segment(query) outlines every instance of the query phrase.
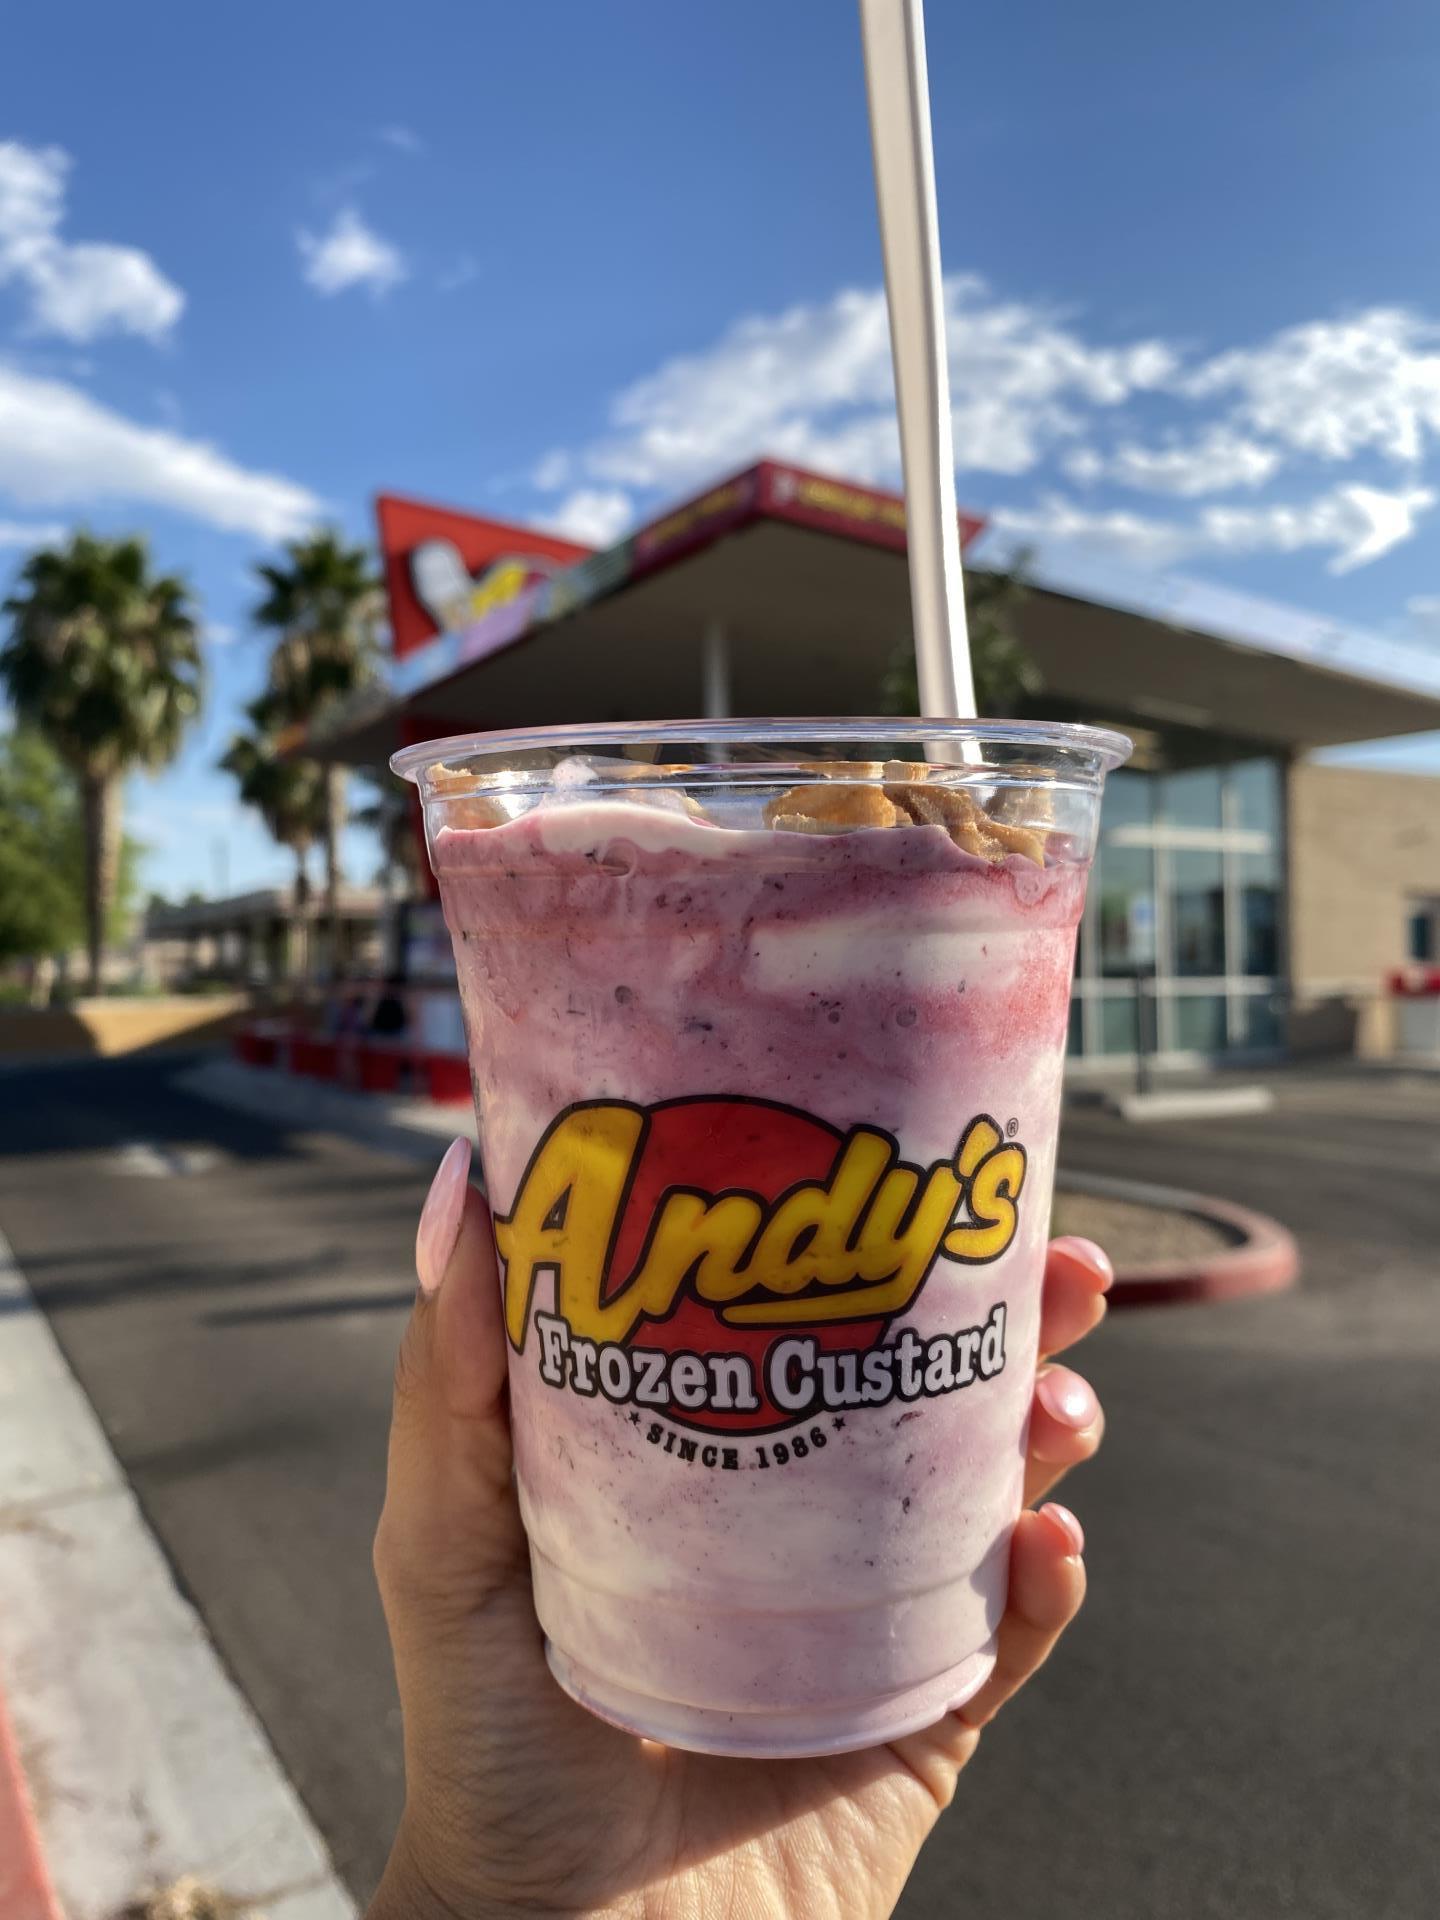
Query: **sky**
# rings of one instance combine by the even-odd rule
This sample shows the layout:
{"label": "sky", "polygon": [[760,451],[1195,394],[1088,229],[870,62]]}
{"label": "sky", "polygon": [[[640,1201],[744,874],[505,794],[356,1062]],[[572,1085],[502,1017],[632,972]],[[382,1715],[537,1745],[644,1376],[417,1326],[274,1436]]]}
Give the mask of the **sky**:
{"label": "sky", "polygon": [[[215,765],[264,669],[265,644],[249,624],[255,562],[320,522],[369,539],[375,490],[409,492],[606,541],[698,485],[767,453],[889,485],[898,462],[857,17],[848,0],[731,0],[722,8],[627,0],[534,0],[528,5],[253,0],[243,9],[58,0],[10,12],[0,73],[0,588],[30,548],[77,527],[146,533],[159,565],[186,573],[203,610],[210,697],[176,767],[129,785],[129,826],[146,843],[145,886],[170,894],[271,883],[291,871]],[[947,276],[958,494],[1009,538],[1147,569],[1171,568],[1440,651],[1440,266],[1427,190],[1440,158],[1440,15],[1427,0],[1216,0],[1200,11],[1129,0],[1025,0],[974,9],[931,1],[928,30],[942,252]],[[1440,740],[1389,758],[1440,768]],[[358,833],[346,848],[356,878],[373,863]]]}

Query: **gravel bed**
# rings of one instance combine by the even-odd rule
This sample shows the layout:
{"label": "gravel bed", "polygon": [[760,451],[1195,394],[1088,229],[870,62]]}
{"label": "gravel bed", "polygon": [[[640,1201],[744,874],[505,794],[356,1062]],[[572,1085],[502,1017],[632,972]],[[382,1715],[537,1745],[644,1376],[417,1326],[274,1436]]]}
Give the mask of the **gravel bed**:
{"label": "gravel bed", "polygon": [[1236,1233],[1191,1213],[1064,1190],[1056,1192],[1051,1234],[1080,1235],[1105,1247],[1117,1269],[1168,1261],[1177,1263],[1204,1260],[1239,1244]]}

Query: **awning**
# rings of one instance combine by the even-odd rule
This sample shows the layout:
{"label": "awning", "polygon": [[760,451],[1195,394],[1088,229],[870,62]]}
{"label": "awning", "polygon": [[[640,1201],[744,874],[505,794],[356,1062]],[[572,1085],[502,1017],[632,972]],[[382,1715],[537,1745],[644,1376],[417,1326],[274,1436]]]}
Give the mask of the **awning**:
{"label": "awning", "polygon": [[[542,580],[465,632],[444,635],[392,664],[386,680],[307,735],[304,751],[354,764],[374,764],[402,743],[431,734],[520,725],[699,716],[706,713],[834,714],[874,712],[886,668],[911,631],[902,502],[898,497],[765,461],[655,521],[618,545]],[[1260,748],[1300,749],[1440,729],[1440,662],[1291,612],[1179,580],[1100,598],[1045,569],[1032,572],[1030,593],[1016,614],[1019,634],[1043,676],[1046,703],[1096,722],[1219,733]],[[983,524],[965,519],[967,537]]]}

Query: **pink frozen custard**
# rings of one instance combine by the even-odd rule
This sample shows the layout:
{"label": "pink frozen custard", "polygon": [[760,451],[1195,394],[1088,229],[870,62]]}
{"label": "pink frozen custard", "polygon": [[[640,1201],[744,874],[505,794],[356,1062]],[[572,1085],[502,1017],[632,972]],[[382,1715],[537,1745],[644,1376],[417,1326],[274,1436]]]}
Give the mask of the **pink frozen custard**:
{"label": "pink frozen custard", "polygon": [[1089,729],[1042,725],[778,721],[637,725],[595,735],[549,729],[408,748],[396,765],[420,783],[432,859],[454,943],[502,1281],[519,1488],[551,1667],[562,1686],[598,1715],[665,1743],[719,1753],[786,1756],[866,1746],[938,1720],[989,1673],[1021,1487],[1075,945],[1104,776],[1129,743]]}

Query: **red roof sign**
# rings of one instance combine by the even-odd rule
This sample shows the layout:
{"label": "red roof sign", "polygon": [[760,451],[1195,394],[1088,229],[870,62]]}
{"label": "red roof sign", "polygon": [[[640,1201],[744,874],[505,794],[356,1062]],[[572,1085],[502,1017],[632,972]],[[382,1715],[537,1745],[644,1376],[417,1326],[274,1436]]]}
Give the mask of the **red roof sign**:
{"label": "red roof sign", "polygon": [[402,657],[446,632],[464,631],[511,601],[527,586],[590,554],[589,547],[533,529],[392,495],[380,495],[376,503],[380,546],[390,607],[394,655]]}

